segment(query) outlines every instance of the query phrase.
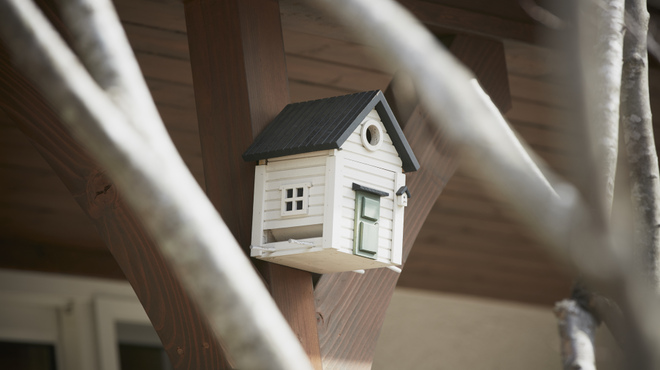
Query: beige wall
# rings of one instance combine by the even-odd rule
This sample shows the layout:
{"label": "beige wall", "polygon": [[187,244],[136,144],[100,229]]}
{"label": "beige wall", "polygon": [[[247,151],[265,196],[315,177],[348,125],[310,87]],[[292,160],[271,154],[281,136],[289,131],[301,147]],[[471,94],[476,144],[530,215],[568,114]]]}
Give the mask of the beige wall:
{"label": "beige wall", "polygon": [[[377,346],[373,369],[377,370],[402,369],[527,369],[561,369],[558,346],[556,322],[550,308],[407,289],[400,288],[395,291]],[[612,343],[607,333],[599,333],[597,353],[599,370],[614,368],[612,352],[606,349]]]}

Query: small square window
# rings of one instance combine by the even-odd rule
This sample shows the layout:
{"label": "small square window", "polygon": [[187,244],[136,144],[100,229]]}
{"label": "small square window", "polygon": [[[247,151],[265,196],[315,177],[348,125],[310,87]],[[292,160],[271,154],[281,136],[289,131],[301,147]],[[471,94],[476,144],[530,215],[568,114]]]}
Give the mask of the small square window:
{"label": "small square window", "polygon": [[309,189],[312,184],[296,184],[292,185],[281,186],[282,194],[282,205],[281,212],[282,216],[303,215],[308,213],[308,207]]}

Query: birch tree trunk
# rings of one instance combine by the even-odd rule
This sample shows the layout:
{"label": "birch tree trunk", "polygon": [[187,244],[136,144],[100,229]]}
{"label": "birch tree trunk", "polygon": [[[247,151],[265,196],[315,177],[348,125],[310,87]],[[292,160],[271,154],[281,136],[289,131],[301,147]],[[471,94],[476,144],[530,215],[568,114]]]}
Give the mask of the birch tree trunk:
{"label": "birch tree trunk", "polygon": [[619,116],[624,34],[624,0],[580,0],[582,10],[577,18],[579,31],[582,37],[580,44],[582,68],[584,72],[584,80],[583,84],[586,97],[586,115],[590,146],[597,165],[597,174],[591,181],[592,185],[600,190],[601,202],[605,220],[609,220],[614,196],[615,175],[617,164],[619,133]]}
{"label": "birch tree trunk", "polygon": [[634,249],[641,265],[658,292],[660,292],[660,263],[659,259],[660,235],[660,190],[658,161],[653,132],[648,83],[648,68],[647,37],[649,17],[645,0],[626,0],[626,7],[628,31],[625,38],[621,101],[621,125],[624,135],[630,180],[634,222]]}
{"label": "birch tree trunk", "polygon": [[[581,66],[572,70],[575,77],[573,83],[582,85],[574,89],[577,92],[584,91],[585,107],[576,107],[585,111],[586,123],[573,119],[571,123],[577,125],[584,125],[586,129],[586,139],[590,144],[590,153],[586,154],[591,157],[596,165],[592,173],[583,174],[583,192],[594,192],[592,210],[602,213],[604,233],[612,229],[609,225],[614,197],[614,190],[618,151],[619,131],[619,114],[624,28],[624,0],[607,0],[599,1],[584,0],[565,5],[572,13],[565,22],[576,22],[571,28],[579,37],[565,34],[560,43],[571,45],[576,49],[569,52],[572,64]],[[594,333],[600,322],[596,318],[599,313],[594,311],[594,307],[588,303],[593,295],[578,276],[573,287],[570,300],[565,300],[556,304],[555,309],[559,327],[562,361],[565,370],[578,369],[595,369],[595,352]]]}

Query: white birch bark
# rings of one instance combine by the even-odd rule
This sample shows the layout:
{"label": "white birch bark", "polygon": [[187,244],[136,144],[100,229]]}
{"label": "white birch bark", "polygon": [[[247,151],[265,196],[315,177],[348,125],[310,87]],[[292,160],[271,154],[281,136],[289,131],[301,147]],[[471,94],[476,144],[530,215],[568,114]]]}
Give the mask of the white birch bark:
{"label": "white birch bark", "polygon": [[[584,0],[565,5],[577,14],[567,17],[577,23],[570,29],[577,31],[579,38],[568,40],[564,39],[558,40],[564,44],[572,44],[576,52],[570,61],[581,65],[573,73],[579,78],[574,83],[583,83],[575,90],[584,92],[586,122],[573,122],[577,124],[585,124],[587,139],[589,143],[590,155],[595,166],[591,173],[580,172],[589,178],[582,179],[585,185],[583,191],[595,193],[591,207],[594,212],[600,212],[605,232],[610,229],[609,224],[614,197],[614,190],[618,151],[619,129],[619,112],[624,26],[624,0],[606,0],[598,1]],[[556,303],[555,312],[559,319],[562,361],[565,369],[595,369],[595,346],[593,334],[600,323],[595,319],[592,305],[585,305],[585,309],[579,305],[585,296],[593,296],[579,279],[573,286],[572,299]],[[574,36],[564,34],[564,38]]]}
{"label": "white birch bark", "polygon": [[635,250],[639,261],[658,292],[660,290],[660,190],[658,161],[653,133],[649,94],[648,75],[647,34],[649,17],[645,0],[626,0],[626,6],[628,31],[625,37],[621,100],[621,124],[625,141],[631,189],[631,198],[633,206]]}
{"label": "white birch bark", "polygon": [[576,301],[572,300],[564,300],[555,305],[554,311],[559,321],[560,344],[563,370],[596,370],[595,361],[594,336],[597,323],[589,312],[578,305]]}
{"label": "white birch bark", "polygon": [[111,1],[103,0],[57,0],[60,6],[62,17],[66,24],[78,56],[88,72],[105,93],[124,114],[128,122],[144,140],[157,147],[165,147],[169,151],[176,150],[161,119],[122,26]]}
{"label": "white birch bark", "polygon": [[586,96],[586,110],[590,147],[597,166],[597,176],[592,181],[592,185],[599,189],[604,219],[609,220],[614,196],[615,175],[617,163],[619,131],[619,109],[623,55],[624,19],[624,0],[580,0],[581,8],[578,24],[582,38],[580,45],[582,68],[584,72],[584,88]]}
{"label": "white birch bark", "polygon": [[[151,234],[186,288],[208,318],[215,332],[219,335],[240,369],[312,369],[307,356],[238,244],[186,167],[174,147],[160,136],[149,138],[155,131],[163,131],[161,122],[126,100],[134,96],[144,96],[124,74],[125,54],[118,62],[111,58],[107,62],[120,64],[101,68],[92,72],[103,87],[98,86],[45,18],[31,1],[21,0],[0,1],[0,30],[18,65],[31,77],[74,135],[108,172],[122,194]],[[94,53],[104,49],[113,54],[114,46],[105,45],[82,50]],[[96,28],[104,23],[93,20],[86,25],[99,35],[102,30]],[[73,33],[84,32],[84,28],[74,28]],[[103,88],[115,96],[111,101]],[[104,36],[91,42],[105,42]],[[106,60],[90,58],[102,64]]]}

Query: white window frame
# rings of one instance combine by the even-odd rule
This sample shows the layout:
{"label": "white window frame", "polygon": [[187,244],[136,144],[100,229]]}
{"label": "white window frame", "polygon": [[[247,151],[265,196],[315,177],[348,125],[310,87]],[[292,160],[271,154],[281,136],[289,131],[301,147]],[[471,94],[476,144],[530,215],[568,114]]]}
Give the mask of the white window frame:
{"label": "white window frame", "polygon": [[136,299],[123,299],[115,297],[94,297],[95,320],[97,336],[98,351],[100,363],[100,370],[120,370],[119,341],[117,330],[117,323],[122,323],[139,324],[152,326],[141,304]]}
{"label": "white window frame", "polygon": [[[312,184],[308,183],[300,183],[296,184],[290,184],[281,186],[281,216],[296,216],[308,214],[309,204],[309,190]],[[287,203],[292,201],[292,209],[287,211]],[[297,209],[297,202],[302,202],[302,209]],[[288,199],[287,194],[290,189],[292,192],[292,197]],[[302,189],[302,195],[298,195],[298,190]]]}
{"label": "white window frame", "polygon": [[[16,317],[17,321],[29,319],[32,311],[52,312],[57,319],[57,323],[51,323],[38,318],[28,325],[7,325],[0,319],[0,338],[4,340],[54,344],[58,369],[75,370],[97,369],[102,370],[115,370],[119,368],[119,357],[117,337],[117,323],[127,323],[151,326],[148,318],[129,283],[90,278],[82,278],[43,273],[14,271],[0,269],[0,306],[12,308],[4,311],[10,313],[22,307],[33,307]],[[11,316],[3,318],[11,321]]]}

